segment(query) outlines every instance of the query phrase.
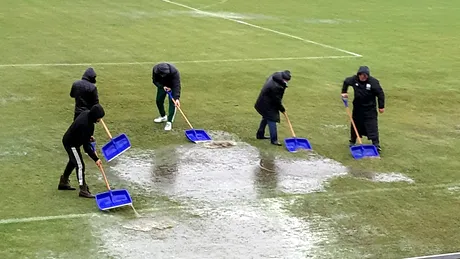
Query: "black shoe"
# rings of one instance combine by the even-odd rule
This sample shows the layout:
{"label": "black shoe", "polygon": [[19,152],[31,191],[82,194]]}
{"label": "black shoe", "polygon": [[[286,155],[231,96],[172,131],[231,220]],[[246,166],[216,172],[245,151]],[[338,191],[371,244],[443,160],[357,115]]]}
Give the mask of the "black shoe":
{"label": "black shoe", "polygon": [[382,151],[381,146],[380,148],[380,143],[377,141],[372,141],[372,143],[376,148],[379,153]]}
{"label": "black shoe", "polygon": [[270,139],[270,138],[265,136],[261,136],[257,135],[256,138],[259,139]]}
{"label": "black shoe", "polygon": [[70,184],[70,180],[63,175],[61,175],[60,180],[58,187],[58,190],[76,190],[76,188],[72,187]]}
{"label": "black shoe", "polygon": [[277,141],[278,142],[271,142],[271,144],[278,146],[282,146],[282,144]]}
{"label": "black shoe", "polygon": [[349,147],[351,147],[355,145],[357,143],[355,141],[349,140]]}

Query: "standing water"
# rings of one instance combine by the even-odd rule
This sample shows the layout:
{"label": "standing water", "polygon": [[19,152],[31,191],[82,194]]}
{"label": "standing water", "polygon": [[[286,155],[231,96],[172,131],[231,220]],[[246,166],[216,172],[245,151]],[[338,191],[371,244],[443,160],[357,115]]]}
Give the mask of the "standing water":
{"label": "standing water", "polygon": [[191,144],[162,150],[133,150],[128,154],[118,159],[108,172],[124,181],[137,186],[137,191],[142,195],[151,194],[152,198],[167,197],[177,207],[159,206],[157,211],[142,214],[142,218],[131,220],[121,220],[115,217],[113,222],[100,222],[100,219],[94,218],[95,233],[99,236],[105,253],[116,258],[186,258],[190,259],[223,258],[287,258],[291,259],[304,258],[316,258],[314,251],[323,240],[325,235],[314,228],[310,227],[311,222],[296,218],[283,209],[290,203],[282,194],[298,194],[324,191],[324,185],[330,178],[346,174],[347,168],[332,160],[319,157],[308,159],[285,159],[260,153],[258,149],[242,142],[238,142],[222,147]]}
{"label": "standing water", "polygon": [[131,206],[137,218],[140,218],[141,216],[136,210],[132,204]]}

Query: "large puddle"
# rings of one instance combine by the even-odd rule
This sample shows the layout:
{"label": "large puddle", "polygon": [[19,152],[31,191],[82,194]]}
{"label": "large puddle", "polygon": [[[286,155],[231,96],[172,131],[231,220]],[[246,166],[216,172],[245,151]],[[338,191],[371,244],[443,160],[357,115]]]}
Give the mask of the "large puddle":
{"label": "large puddle", "polygon": [[111,173],[124,180],[135,183],[148,191],[152,191],[185,201],[197,201],[218,203],[223,202],[227,203],[234,201],[238,202],[244,199],[255,199],[275,195],[280,192],[293,194],[323,191],[325,181],[335,176],[347,174],[347,168],[333,160],[320,158],[302,159],[283,159],[270,155],[260,153],[256,148],[244,143],[237,143],[237,145],[225,148],[212,149],[199,145],[187,145],[172,149],[165,149],[157,151],[135,151],[119,158],[110,169]]}
{"label": "large puddle", "polygon": [[311,223],[288,214],[283,207],[290,199],[280,198],[281,194],[298,194],[324,191],[324,187],[331,178],[348,174],[347,168],[336,161],[312,155],[307,159],[292,158],[288,159],[262,153],[252,146],[238,141],[235,145],[213,148],[198,144],[191,144],[154,150],[132,150],[116,159],[107,170],[111,179],[122,181],[124,185],[131,182],[135,191],[145,194],[164,196],[181,204],[181,209],[173,208],[160,208],[155,212],[141,212],[142,217],[133,219],[121,219],[117,217],[105,218],[103,223],[100,218],[92,219],[95,233],[103,243],[103,251],[116,258],[303,258],[315,258],[313,250],[321,243],[326,235],[311,228]]}

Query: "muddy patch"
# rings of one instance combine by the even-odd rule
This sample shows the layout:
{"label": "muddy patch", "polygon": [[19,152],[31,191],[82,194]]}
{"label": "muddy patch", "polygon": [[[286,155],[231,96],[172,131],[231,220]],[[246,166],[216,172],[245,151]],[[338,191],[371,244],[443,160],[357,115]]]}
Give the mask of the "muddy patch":
{"label": "muddy patch", "polygon": [[237,135],[227,132],[223,131],[209,130],[208,133],[214,141],[226,141],[241,142],[241,140]]}
{"label": "muddy patch", "polygon": [[211,141],[209,142],[203,143],[203,147],[208,148],[214,149],[219,148],[224,148],[229,147],[236,146],[236,142],[232,141]]}

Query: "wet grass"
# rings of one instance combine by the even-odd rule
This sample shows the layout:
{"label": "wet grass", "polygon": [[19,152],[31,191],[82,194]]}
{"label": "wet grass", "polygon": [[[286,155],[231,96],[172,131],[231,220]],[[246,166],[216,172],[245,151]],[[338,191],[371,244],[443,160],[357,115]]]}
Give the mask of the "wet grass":
{"label": "wet grass", "polygon": [[[286,0],[281,9],[278,1],[266,0],[262,6],[256,1],[235,0],[209,7],[208,11],[243,13],[249,22],[362,54],[360,59],[290,60],[257,62],[177,64],[183,78],[182,107],[195,128],[230,132],[264,152],[301,158],[304,154],[287,154],[283,147],[273,147],[266,141],[256,141],[254,137],[259,118],[252,106],[266,77],[274,71],[289,69],[294,74],[284,100],[297,135],[308,138],[318,154],[339,161],[357,174],[331,181],[326,193],[291,196],[267,190],[266,197],[297,198],[291,210],[297,216],[313,219],[319,216],[330,222],[317,228],[331,230],[330,242],[321,248],[325,259],[331,253],[344,258],[399,258],[403,256],[459,251],[457,224],[460,210],[456,193],[447,192],[447,187],[458,182],[460,134],[457,112],[460,97],[459,80],[453,69],[459,66],[458,30],[460,26],[457,16],[460,4],[454,1],[372,1],[368,2],[328,0],[319,2]],[[158,0],[152,1],[45,1],[4,1],[0,13],[0,32],[5,38],[0,42],[1,64],[115,62],[153,61],[144,65],[95,65],[101,102],[106,109],[106,122],[113,135],[126,132],[134,146],[140,149],[153,149],[187,143],[182,131],[189,127],[178,113],[173,132],[165,133],[160,125],[152,125],[152,119],[158,115],[154,104],[155,92],[150,79],[152,65],[161,60],[203,60],[344,55],[340,52],[217,18],[191,16],[187,10]],[[73,101],[69,96],[71,82],[80,78],[86,66],[0,67],[0,162],[1,166],[0,197],[0,219],[98,212],[94,201],[79,199],[76,192],[59,192],[55,189],[67,159],[61,144],[61,137],[73,119]],[[339,97],[341,82],[363,64],[370,66],[372,74],[380,80],[388,98],[386,112],[380,118],[383,159],[376,161],[353,161],[347,148],[348,128],[324,125],[349,125]],[[84,256],[93,253],[91,235],[87,233],[84,220],[61,220],[52,222],[0,225],[0,258],[39,257],[54,255]],[[132,193],[137,209],[181,205],[157,193],[153,198],[134,187]],[[415,184],[399,183],[376,183],[366,180],[366,172],[400,172],[415,180]],[[94,193],[106,191],[97,169],[85,155],[89,184]],[[210,0],[184,0],[180,2],[198,7],[216,3]],[[96,135],[99,146],[109,140],[98,124]],[[279,129],[280,138],[290,137],[289,130],[283,119]],[[111,177],[113,188],[123,188],[125,184]],[[130,211],[119,211],[122,216],[130,217]],[[165,152],[163,160],[170,159]]]}
{"label": "wet grass", "polygon": [[322,194],[311,195],[297,199],[291,210],[298,215],[306,215],[305,219],[316,223],[318,216],[322,218],[320,228],[330,228],[326,246],[330,248],[334,255],[343,258],[400,258],[413,256],[419,254],[438,254],[457,251],[459,247],[455,242],[449,242],[460,238],[457,230],[459,217],[457,211],[460,200],[445,188],[428,188],[423,188],[408,190],[394,188],[388,191],[347,194],[345,193],[333,196]]}
{"label": "wet grass", "polygon": [[80,258],[98,258],[98,245],[93,237],[90,225],[87,218],[77,218],[77,219],[35,222],[3,225],[1,227],[0,238],[5,241],[0,243],[0,258],[8,259],[23,258],[60,258],[64,257],[73,258],[79,257]]}

